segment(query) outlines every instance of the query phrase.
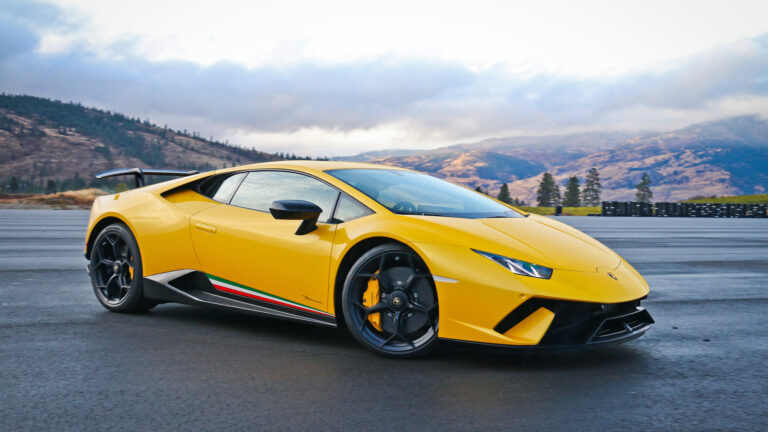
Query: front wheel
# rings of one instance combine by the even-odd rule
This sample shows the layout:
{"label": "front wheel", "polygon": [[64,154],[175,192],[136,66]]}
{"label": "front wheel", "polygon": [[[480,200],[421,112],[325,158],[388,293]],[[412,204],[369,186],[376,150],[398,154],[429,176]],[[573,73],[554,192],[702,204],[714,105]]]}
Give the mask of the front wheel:
{"label": "front wheel", "polygon": [[142,263],[137,242],[129,229],[123,224],[117,223],[108,226],[101,231],[94,242],[90,260],[90,275],[95,295],[102,305],[110,311],[127,313],[147,311],[157,304],[144,298],[143,293],[142,274]]}
{"label": "front wheel", "polygon": [[342,297],[342,305],[347,326],[354,337],[365,346],[382,355],[393,357],[413,357],[426,354],[436,344],[438,327],[438,303],[433,280],[426,266],[419,256],[405,246],[394,244],[385,244],[376,247],[362,255],[352,267],[345,282]]}

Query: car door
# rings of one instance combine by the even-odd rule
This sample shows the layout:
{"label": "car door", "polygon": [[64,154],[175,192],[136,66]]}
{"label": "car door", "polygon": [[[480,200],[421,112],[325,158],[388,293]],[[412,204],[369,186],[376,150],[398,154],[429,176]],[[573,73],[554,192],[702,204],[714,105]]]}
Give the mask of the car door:
{"label": "car door", "polygon": [[[267,303],[305,313],[324,313],[328,308],[328,275],[332,248],[336,225],[328,223],[339,194],[337,189],[311,176],[292,171],[262,170],[239,174],[242,178],[231,177],[220,182],[219,190],[210,192],[212,197],[224,203],[196,214],[190,220],[193,243],[200,262],[217,290]],[[275,220],[269,212],[270,203],[277,200],[305,200],[318,205],[322,210],[316,230],[304,235],[295,235],[301,220]]]}

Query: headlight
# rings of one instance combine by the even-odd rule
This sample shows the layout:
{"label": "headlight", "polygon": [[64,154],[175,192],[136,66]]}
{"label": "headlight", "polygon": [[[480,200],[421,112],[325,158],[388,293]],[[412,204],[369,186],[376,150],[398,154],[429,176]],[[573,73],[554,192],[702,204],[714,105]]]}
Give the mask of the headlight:
{"label": "headlight", "polygon": [[475,252],[489,259],[506,268],[512,272],[519,275],[534,277],[543,279],[547,279],[551,278],[553,270],[550,268],[535,264],[483,251],[472,249]]}

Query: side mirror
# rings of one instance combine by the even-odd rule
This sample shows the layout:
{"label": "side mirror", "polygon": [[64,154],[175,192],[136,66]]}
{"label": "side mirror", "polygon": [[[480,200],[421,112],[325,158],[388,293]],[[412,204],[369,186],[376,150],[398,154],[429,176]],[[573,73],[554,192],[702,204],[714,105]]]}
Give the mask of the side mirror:
{"label": "side mirror", "polygon": [[322,209],[314,203],[302,200],[279,200],[273,202],[269,209],[274,219],[281,220],[300,220],[304,221],[299,226],[295,234],[300,235],[308,234],[317,228],[316,224],[320,214],[322,213]]}

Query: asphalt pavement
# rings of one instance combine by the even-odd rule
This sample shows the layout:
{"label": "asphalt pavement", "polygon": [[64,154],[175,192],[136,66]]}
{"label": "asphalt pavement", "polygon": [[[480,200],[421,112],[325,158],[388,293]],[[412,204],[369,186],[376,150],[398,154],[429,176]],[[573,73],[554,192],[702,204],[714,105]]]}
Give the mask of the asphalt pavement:
{"label": "asphalt pavement", "polygon": [[141,315],[112,314],[101,307],[92,293],[82,253],[87,211],[0,210],[0,431],[239,430],[277,431],[314,430],[408,431],[533,430],[768,430],[768,220],[732,219],[563,217],[559,219],[587,232],[617,251],[644,275],[653,289],[645,304],[657,322],[645,336],[629,344],[596,350],[553,354],[525,354],[444,343],[427,359],[391,361],[368,352],[342,331],[233,313],[167,304]]}

